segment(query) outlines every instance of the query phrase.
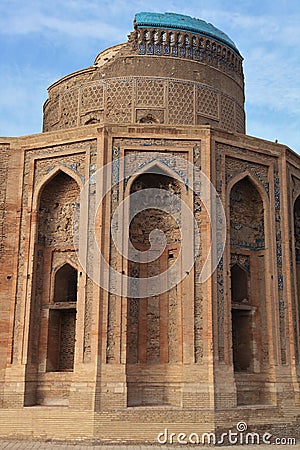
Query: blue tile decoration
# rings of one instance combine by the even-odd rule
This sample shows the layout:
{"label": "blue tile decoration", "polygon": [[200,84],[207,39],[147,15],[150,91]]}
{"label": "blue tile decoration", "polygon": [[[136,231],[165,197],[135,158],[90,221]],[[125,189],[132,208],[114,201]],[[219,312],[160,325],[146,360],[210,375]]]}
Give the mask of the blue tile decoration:
{"label": "blue tile decoration", "polygon": [[146,45],[144,43],[140,43],[138,49],[138,53],[141,55],[145,55],[146,49]]}
{"label": "blue tile decoration", "polygon": [[274,184],[275,202],[275,206],[276,210],[280,210],[280,181],[279,177],[275,177]]}
{"label": "blue tile decoration", "polygon": [[282,243],[278,242],[276,244],[276,251],[277,263],[280,267],[282,264],[282,251],[281,244]]}
{"label": "blue tile decoration", "polygon": [[174,46],[172,47],[171,48],[171,56],[176,57],[178,56],[178,48]]}
{"label": "blue tile decoration", "polygon": [[237,53],[240,54],[234,42],[229,37],[229,36],[211,24],[206,22],[203,20],[180,14],[170,13],[139,12],[135,16],[135,23],[138,28],[153,28],[175,30],[181,30],[185,32],[191,32],[201,36],[208,37],[228,46]]}
{"label": "blue tile decoration", "polygon": [[119,191],[120,170],[120,147],[118,146],[113,146],[112,151],[113,162],[112,167],[112,195],[117,202],[119,199],[120,192]]}
{"label": "blue tile decoration", "polygon": [[283,290],[284,286],[284,278],[282,274],[279,274],[278,277],[278,288],[279,290]]}
{"label": "blue tile decoration", "polygon": [[154,45],[148,44],[147,49],[147,54],[153,54],[154,49],[153,46]]}
{"label": "blue tile decoration", "polygon": [[161,45],[159,44],[155,44],[155,45],[154,49],[155,48],[154,52],[156,56],[161,56],[162,52],[161,49]]}
{"label": "blue tile decoration", "polygon": [[164,56],[169,56],[170,54],[170,48],[168,46],[164,46],[163,52],[164,54]]}
{"label": "blue tile decoration", "polygon": [[279,172],[275,172],[274,181],[274,197],[276,216],[275,214],[276,237],[276,256],[278,275],[278,281],[277,279],[278,288],[279,304],[278,304],[280,319],[280,331],[281,353],[281,360],[282,364],[286,364],[286,344],[285,321],[285,302],[283,298],[284,292],[284,276],[282,272],[282,245],[281,222],[281,215],[280,208],[281,210],[280,197],[280,179],[278,173]]}
{"label": "blue tile decoration", "polygon": [[[215,66],[225,67],[231,71],[236,72],[237,76],[242,76],[241,64],[242,58],[234,43],[223,33],[212,25],[200,20],[178,14],[165,13],[167,14],[140,13],[136,15],[136,27],[138,30],[138,55],[144,55],[167,56],[191,59],[198,61],[207,61]],[[227,52],[233,52],[230,58],[227,57]],[[220,47],[225,44],[227,48]],[[180,34],[180,29],[184,32]],[[229,46],[230,50],[226,50]]]}

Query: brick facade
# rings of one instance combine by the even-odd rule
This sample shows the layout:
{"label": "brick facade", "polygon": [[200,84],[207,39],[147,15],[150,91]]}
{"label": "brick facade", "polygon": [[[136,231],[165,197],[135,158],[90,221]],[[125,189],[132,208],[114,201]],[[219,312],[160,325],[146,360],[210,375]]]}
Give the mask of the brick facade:
{"label": "brick facade", "polygon": [[[169,30],[162,35],[154,28],[147,33],[136,26],[127,43],[106,50],[96,58],[94,66],[66,77],[51,86],[44,110],[44,133],[18,138],[0,138],[2,188],[0,202],[1,245],[0,250],[1,283],[0,358],[0,435],[65,439],[94,438],[108,442],[156,442],[157,434],[167,428],[172,432],[208,432],[232,428],[243,419],[254,430],[299,430],[300,404],[299,388],[300,378],[300,266],[299,262],[300,180],[300,159],[293,151],[282,145],[244,135],[242,57],[232,49],[222,57],[225,46],[209,38],[204,49],[198,35],[188,33],[184,45]],[[106,276],[98,253],[93,251],[97,245],[105,259],[116,272],[139,280],[162,274],[178,261],[183,262],[180,222],[184,213],[171,204],[173,216],[152,207],[135,216],[129,230],[132,245],[138,250],[149,250],[149,233],[158,227],[166,236],[166,250],[151,262],[129,261],[119,253],[113,235],[125,236],[121,223],[113,220],[122,201],[148,188],[159,188],[163,196],[171,194],[184,201],[192,212],[199,229],[199,249],[193,266],[178,283],[154,296],[146,290],[141,298],[116,292],[113,278],[107,278],[106,289],[101,283]],[[201,169],[215,187],[224,206],[227,238],[222,258],[212,276],[202,283],[198,281],[211,243],[209,212],[190,187],[189,163]],[[96,171],[110,163],[113,186],[98,205],[98,201],[105,186],[96,182]],[[84,270],[76,252],[80,244],[74,239],[80,218],[83,222]],[[160,175],[148,175],[149,166],[158,168]],[[78,197],[84,186],[87,194],[82,203]],[[152,52],[149,40],[153,39],[157,53]]]}

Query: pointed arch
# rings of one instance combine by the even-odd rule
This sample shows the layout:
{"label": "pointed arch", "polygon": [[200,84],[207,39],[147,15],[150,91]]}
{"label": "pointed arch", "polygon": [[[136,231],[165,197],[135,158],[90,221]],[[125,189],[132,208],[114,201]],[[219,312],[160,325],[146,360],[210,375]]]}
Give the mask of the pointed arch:
{"label": "pointed arch", "polygon": [[[265,247],[265,239],[266,207],[266,193],[261,196],[261,191],[258,187],[257,181],[248,173],[242,175],[236,178],[230,184],[228,188],[228,211],[230,219],[230,244],[239,247],[247,247],[258,250],[260,248]],[[252,208],[248,208],[247,201],[252,204]],[[246,216],[249,220],[247,221]]]}
{"label": "pointed arch", "polygon": [[149,113],[143,116],[139,119],[139,123],[141,123],[154,124],[159,123],[159,119],[154,115],[156,114]]}
{"label": "pointed arch", "polygon": [[[171,400],[162,385],[154,385],[150,375],[155,373],[154,367],[160,364],[162,373],[167,371],[168,364],[181,363],[182,353],[182,343],[180,339],[179,323],[182,312],[181,298],[180,293],[183,286],[179,285],[157,296],[144,295],[142,299],[128,298],[127,307],[127,327],[126,350],[127,372],[127,406],[135,406],[155,404],[166,404],[179,401],[178,397]],[[127,260],[127,273],[131,276],[137,278],[150,278],[168,270],[177,258],[182,258],[181,251],[181,235],[179,225],[171,214],[154,207],[145,209],[134,215],[130,223],[129,230],[130,242],[135,249],[141,252],[149,250],[151,246],[149,237],[152,230],[158,229],[163,232],[166,239],[166,243],[163,253],[158,255],[157,258],[145,263]],[[129,211],[134,212],[134,193],[138,191],[144,191],[145,205],[152,195],[147,188],[161,189],[161,194],[165,190],[181,196],[187,196],[184,180],[162,160],[162,162],[158,153],[157,159],[152,161],[132,175],[127,184],[125,195],[129,197],[128,207]],[[152,397],[153,389],[158,390],[160,399]],[[156,251],[154,247],[151,252],[154,256]],[[138,366],[138,374],[135,372]],[[182,214],[180,210],[177,214]]]}
{"label": "pointed arch", "polygon": [[[243,381],[240,375],[241,372],[258,373],[262,370],[267,370],[265,355],[269,354],[271,341],[269,335],[261,325],[263,318],[263,313],[266,309],[269,301],[270,283],[269,279],[266,275],[270,270],[269,250],[271,246],[268,230],[270,222],[270,201],[267,193],[263,186],[250,170],[246,170],[236,176],[228,183],[226,200],[227,204],[228,230],[228,252],[231,278],[229,285],[231,312],[231,325],[232,339],[231,343],[233,370],[234,368],[238,404],[257,404],[260,400],[260,392],[266,388],[262,385],[258,388],[251,378],[246,392],[243,385]],[[247,260],[247,268],[242,266],[239,261]]]}
{"label": "pointed arch", "polygon": [[66,264],[70,265],[73,268],[78,271],[80,270],[80,266],[73,261],[68,257],[66,257],[66,259],[58,264],[57,266],[53,267],[53,274],[54,274]]}
{"label": "pointed arch", "polygon": [[37,185],[34,191],[32,206],[33,211],[37,210],[41,195],[42,195],[44,189],[48,183],[49,183],[61,172],[65,173],[67,175],[77,183],[79,190],[81,190],[83,186],[83,184],[79,175],[78,175],[66,166],[59,165],[51,170]]}
{"label": "pointed arch", "polygon": [[296,202],[300,200],[300,189],[294,197],[292,202],[293,210],[294,212]]}
{"label": "pointed arch", "polygon": [[261,184],[257,180],[249,170],[246,170],[233,178],[228,184],[227,189],[227,200],[229,200],[232,189],[237,183],[247,177],[252,184],[255,188],[256,188],[260,195],[264,204],[264,208],[266,208],[269,204],[269,199],[267,194],[265,190]]}
{"label": "pointed arch", "polygon": [[66,261],[60,268],[55,271],[53,282],[54,286],[53,301],[56,302],[65,302],[63,301],[72,302],[76,302],[77,300],[78,270],[71,265]]}
{"label": "pointed arch", "polygon": [[[159,175],[167,176],[173,179],[176,183],[180,189],[182,195],[184,192],[183,186],[184,182],[178,174],[167,166],[167,165],[163,163],[159,160],[152,161],[140,170],[135,173],[129,178],[125,191],[125,196],[128,196],[130,194],[132,186],[137,179],[144,174],[151,173]],[[150,171],[157,166],[158,171],[152,172]]]}

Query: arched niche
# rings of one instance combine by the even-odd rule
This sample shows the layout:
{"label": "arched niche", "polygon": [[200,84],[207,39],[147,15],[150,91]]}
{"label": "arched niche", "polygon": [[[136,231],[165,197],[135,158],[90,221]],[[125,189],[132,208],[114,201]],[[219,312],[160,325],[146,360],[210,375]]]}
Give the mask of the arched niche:
{"label": "arched niche", "polygon": [[257,188],[248,175],[237,182],[232,188],[230,192],[230,242],[231,248],[234,248],[254,250],[264,249],[265,243],[264,218],[264,206],[262,198]]}
{"label": "arched niche", "polygon": [[53,297],[54,302],[77,302],[77,284],[78,272],[74,267],[67,263],[66,263],[56,271],[54,278],[54,299]]}
{"label": "arched niche", "polygon": [[[141,298],[129,298],[127,310],[127,400],[128,406],[138,406],[170,404],[180,404],[180,392],[170,391],[170,383],[167,382],[168,364],[179,364],[182,351],[179,334],[180,306],[180,287],[177,286],[160,295]],[[128,273],[131,277],[150,277],[158,275],[174,263],[179,254],[181,237],[179,225],[171,215],[158,209],[146,209],[135,215],[131,222],[129,232],[132,245],[140,251],[146,251],[150,249],[149,235],[152,230],[157,229],[162,230],[166,237],[166,247],[162,255],[153,261],[147,263],[129,262]],[[144,190],[147,196],[146,190],[159,189],[160,195],[164,197],[166,191],[180,198],[184,190],[179,181],[160,165],[154,166],[135,177],[127,188],[129,196]],[[157,366],[161,368],[157,377]],[[150,191],[149,196],[154,195]]]}
{"label": "arched niche", "polygon": [[38,216],[38,244],[47,247],[60,247],[73,244],[73,238],[72,223],[75,205],[79,195],[79,187],[75,179],[60,169],[47,183],[43,185],[39,194],[39,200],[37,208]]}
{"label": "arched niche", "polygon": [[[30,347],[29,352],[31,363],[37,365],[39,372],[72,372],[74,368],[74,363],[76,328],[77,276],[77,268],[68,262],[74,257],[75,251],[73,241],[73,216],[79,205],[77,203],[80,191],[80,177],[66,167],[56,167],[38,184],[33,200],[33,207],[36,217],[34,260],[32,283],[32,307],[30,321]],[[37,403],[42,404],[47,404],[49,391],[39,380]],[[62,396],[68,396],[67,386],[62,389]]]}
{"label": "arched niche", "polygon": [[[230,208],[230,276],[232,339],[232,358],[237,390],[237,404],[257,404],[266,402],[265,388],[263,384],[259,386],[255,384],[250,375],[255,374],[267,369],[268,341],[267,327],[261,326],[266,316],[266,259],[265,242],[266,238],[265,231],[265,203],[259,187],[250,175],[246,174],[231,184],[229,204]],[[247,374],[247,383],[244,378]]]}

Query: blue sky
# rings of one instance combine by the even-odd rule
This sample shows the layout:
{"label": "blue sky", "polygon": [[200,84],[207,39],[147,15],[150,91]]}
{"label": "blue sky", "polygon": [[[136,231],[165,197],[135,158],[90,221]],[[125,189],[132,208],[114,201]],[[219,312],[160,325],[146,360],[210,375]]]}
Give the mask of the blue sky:
{"label": "blue sky", "polygon": [[0,7],[0,136],[17,136],[41,132],[42,123],[42,106],[47,97],[47,87],[56,80],[69,73],[92,65],[95,57],[99,52],[109,46],[126,41],[127,35],[133,28],[134,13],[144,11],[175,12],[203,19],[212,23],[230,36],[234,41],[245,59],[244,65],[246,92],[247,134],[283,143],[300,153],[300,54],[298,45],[300,38],[300,0],[212,0],[208,2],[171,0],[146,2],[138,0],[127,1],[123,0],[52,0],[48,2],[41,0],[1,0]]}

